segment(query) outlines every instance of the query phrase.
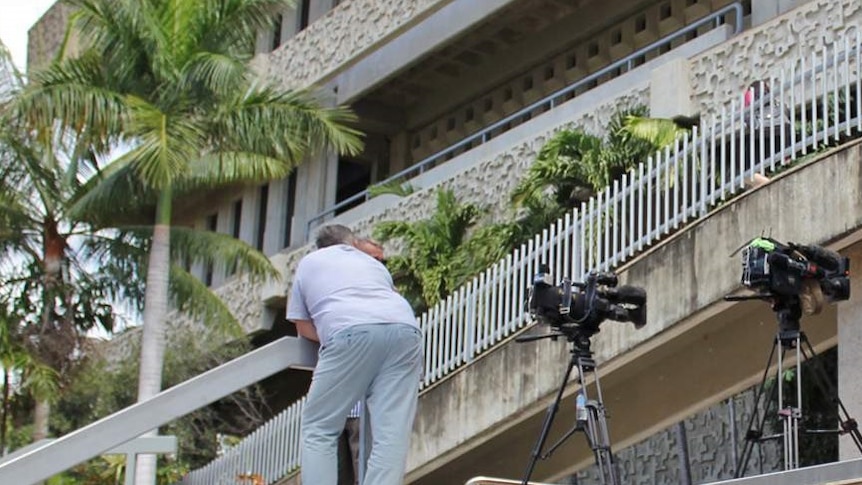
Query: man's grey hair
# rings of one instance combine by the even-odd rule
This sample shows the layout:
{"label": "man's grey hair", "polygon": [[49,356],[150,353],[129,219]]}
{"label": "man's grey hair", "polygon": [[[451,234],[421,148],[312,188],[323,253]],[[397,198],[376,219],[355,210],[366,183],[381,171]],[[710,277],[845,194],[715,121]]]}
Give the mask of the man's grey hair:
{"label": "man's grey hair", "polygon": [[353,245],[355,241],[356,237],[351,229],[343,225],[337,224],[333,224],[322,227],[318,230],[316,238],[316,246],[319,248],[323,248],[339,244],[344,244]]}

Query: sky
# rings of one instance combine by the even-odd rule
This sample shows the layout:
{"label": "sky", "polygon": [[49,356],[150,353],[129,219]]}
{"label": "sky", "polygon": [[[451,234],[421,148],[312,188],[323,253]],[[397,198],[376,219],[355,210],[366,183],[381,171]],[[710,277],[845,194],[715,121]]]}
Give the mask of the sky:
{"label": "sky", "polygon": [[0,0],[0,39],[10,50],[15,64],[20,70],[24,70],[26,66],[27,33],[29,29],[57,0]]}

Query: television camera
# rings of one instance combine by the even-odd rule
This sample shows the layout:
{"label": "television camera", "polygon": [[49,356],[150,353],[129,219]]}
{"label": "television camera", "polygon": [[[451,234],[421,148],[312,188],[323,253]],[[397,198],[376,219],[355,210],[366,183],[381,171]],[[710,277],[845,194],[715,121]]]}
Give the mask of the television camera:
{"label": "television camera", "polygon": [[[617,276],[612,273],[589,272],[584,282],[574,282],[566,278],[555,287],[547,264],[540,264],[528,296],[527,305],[530,316],[534,321],[552,326],[554,333],[522,336],[515,339],[520,342],[564,336],[571,345],[571,358],[553,403],[549,406],[541,432],[531,454],[531,458],[521,484],[527,484],[539,459],[546,459],[576,431],[584,432],[588,443],[593,452],[602,483],[606,485],[617,485],[621,483],[611,447],[597,366],[590,349],[590,337],[599,331],[601,323],[607,319],[623,322],[632,322],[637,329],[646,324],[646,293],[642,288],[626,285],[618,286]],[[578,370],[579,393],[576,399],[577,423],[544,453],[544,446],[573,368]],[[588,373],[594,373],[596,399],[589,399],[586,377]]]}
{"label": "television camera", "polygon": [[[816,245],[784,244],[771,238],[759,237],[750,241],[742,249],[742,284],[755,292],[751,294],[725,296],[725,300],[734,301],[760,299],[770,303],[778,321],[778,330],[761,381],[755,396],[755,409],[759,409],[761,400],[767,395],[777,397],[778,416],[782,424],[782,431],[785,471],[799,467],[799,432],[834,432],[838,434],[849,434],[857,448],[862,452],[862,435],[855,420],[850,417],[829,377],[816,357],[814,349],[801,329],[800,320],[802,316],[819,313],[824,303],[847,300],[850,296],[849,259],[835,252]],[[839,407],[839,426],[837,430],[802,430],[803,419],[802,398],[802,363],[806,361],[811,362],[816,385]],[[755,426],[756,412],[749,420],[742,454],[737,462],[735,476],[740,478],[746,471],[754,446],[770,438],[764,436],[764,426],[772,404],[768,402],[759,423]],[[784,368],[784,355],[786,351],[795,352],[795,367],[796,383],[795,396],[784,394],[779,377]],[[777,354],[776,378],[767,386],[768,372]]]}
{"label": "television camera", "polygon": [[565,277],[558,286],[553,286],[551,276],[547,265],[540,265],[533,282],[528,301],[528,307],[531,318],[541,323],[549,325],[559,332],[567,336],[578,332],[588,337],[598,332],[600,324],[607,319],[623,322],[632,322],[637,329],[642,328],[646,323],[646,293],[643,288],[627,285],[618,286],[618,279],[615,274],[590,272],[584,282],[574,282]]}
{"label": "television camera", "polygon": [[762,295],[781,297],[802,295],[806,288],[806,282],[816,282],[820,290],[829,302],[848,300],[850,295],[849,268],[849,259],[833,251],[814,245],[783,244],[773,239],[760,237],[751,241],[742,251],[742,263],[743,267],[742,284]]}

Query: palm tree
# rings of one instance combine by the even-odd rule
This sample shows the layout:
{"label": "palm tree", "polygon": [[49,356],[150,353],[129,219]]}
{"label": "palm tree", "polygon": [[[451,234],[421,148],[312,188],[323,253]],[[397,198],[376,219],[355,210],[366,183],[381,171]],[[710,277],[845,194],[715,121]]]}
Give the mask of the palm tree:
{"label": "palm tree", "polygon": [[9,304],[5,299],[0,304],[0,370],[2,370],[2,397],[0,401],[0,456],[4,455],[8,445],[7,434],[13,397],[13,393],[28,392],[38,401],[47,402],[55,396],[57,391],[58,375],[52,368],[39,361],[28,349],[21,340],[21,335],[16,335],[17,326],[13,316],[8,312]]}
{"label": "palm tree", "polygon": [[585,202],[660,149],[673,143],[686,129],[684,119],[670,120],[646,118],[647,110],[642,105],[618,111],[611,119],[604,139],[587,133],[581,128],[565,129],[558,132],[542,147],[535,161],[512,193],[511,199],[515,208],[522,210],[519,220],[523,227],[531,230],[523,235],[528,237],[546,227],[565,213]]}
{"label": "palm tree", "polygon": [[[285,91],[256,79],[248,64],[254,49],[257,32],[273,25],[273,12],[288,5],[285,0],[73,0],[75,26],[88,44],[79,57],[60,61],[33,77],[34,86],[20,106],[32,122],[59,120],[61,125],[85,135],[95,153],[106,153],[120,141],[131,148],[104,168],[101,180],[76,204],[79,212],[105,207],[128,208],[151,201],[154,216],[153,235],[149,248],[143,318],[143,330],[138,398],[146,400],[160,391],[164,346],[164,322],[168,308],[168,278],[170,265],[172,204],[177,195],[234,184],[255,183],[285,177],[308,152],[328,145],[338,152],[355,154],[360,146],[357,133],[345,126],[354,118],[341,108],[324,108],[305,93]],[[154,460],[139,460],[139,483],[153,482]]]}
{"label": "palm tree", "polygon": [[387,258],[387,265],[399,290],[410,302],[416,312],[420,313],[444,298],[468,279],[501,257],[507,248],[499,242],[506,238],[498,233],[480,228],[471,232],[481,215],[481,211],[476,205],[459,203],[451,189],[440,189],[437,193],[437,204],[435,212],[427,219],[409,222],[405,221],[384,221],[375,227],[374,236],[382,241],[401,240],[405,247],[405,253]]}

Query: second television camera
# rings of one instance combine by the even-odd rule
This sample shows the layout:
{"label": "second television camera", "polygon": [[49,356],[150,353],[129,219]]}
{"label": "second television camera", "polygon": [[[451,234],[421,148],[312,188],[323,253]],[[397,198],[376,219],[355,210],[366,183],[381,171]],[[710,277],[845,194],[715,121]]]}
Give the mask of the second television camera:
{"label": "second television camera", "polygon": [[540,323],[548,324],[564,335],[571,336],[578,333],[588,337],[598,332],[600,324],[607,319],[623,322],[632,322],[637,329],[646,325],[646,292],[640,287],[625,285],[617,287],[618,279],[614,273],[589,273],[584,282],[574,282],[566,278],[558,286],[554,285],[547,265],[541,264],[534,279],[528,302],[528,307],[531,317]]}
{"label": "second television camera", "polygon": [[760,237],[753,240],[743,249],[742,256],[743,273],[741,281],[743,285],[756,291],[759,295],[783,298],[799,296],[806,292],[821,292],[827,302],[848,300],[850,296],[849,259],[835,252],[816,245],[800,245],[792,243],[783,244],[773,239]]}

